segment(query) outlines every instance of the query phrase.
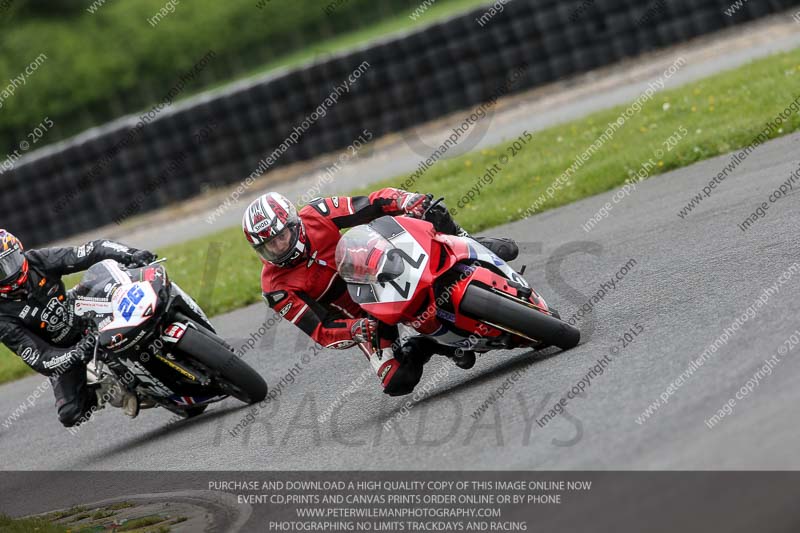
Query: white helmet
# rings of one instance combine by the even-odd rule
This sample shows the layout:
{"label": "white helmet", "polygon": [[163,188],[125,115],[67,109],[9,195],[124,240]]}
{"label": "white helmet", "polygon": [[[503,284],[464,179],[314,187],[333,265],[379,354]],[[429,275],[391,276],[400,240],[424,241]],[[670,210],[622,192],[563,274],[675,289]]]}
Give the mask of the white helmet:
{"label": "white helmet", "polygon": [[294,205],[284,196],[273,191],[260,197],[249,205],[244,214],[242,224],[244,233],[248,241],[262,259],[280,267],[290,267],[304,260],[307,255],[307,240],[305,230]]}

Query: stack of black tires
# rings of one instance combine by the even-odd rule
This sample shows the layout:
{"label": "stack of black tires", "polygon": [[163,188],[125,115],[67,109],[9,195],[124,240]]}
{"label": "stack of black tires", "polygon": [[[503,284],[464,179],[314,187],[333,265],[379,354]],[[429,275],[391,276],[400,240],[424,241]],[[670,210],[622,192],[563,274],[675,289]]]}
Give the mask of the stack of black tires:
{"label": "stack of black tires", "polygon": [[[211,97],[196,99],[192,105],[163,110],[154,121],[129,138],[138,118],[122,121],[42,151],[0,176],[3,193],[0,197],[0,226],[10,228],[30,247],[111,223],[125,213],[127,205],[175,161],[181,161],[179,169],[141,199],[136,212],[144,212],[196,195],[207,188],[240,183],[333,91],[366,60],[370,67],[343,97],[277,160],[273,168],[345,148],[367,128],[375,137],[404,129],[491,100],[513,72],[523,67],[522,75],[507,89],[517,92],[777,12],[799,5],[800,0],[750,0],[732,17],[724,13],[735,0],[510,0],[499,14],[477,21],[491,8],[491,4],[408,35],[300,69],[271,76]],[[199,144],[194,135],[213,124],[213,133]]]}

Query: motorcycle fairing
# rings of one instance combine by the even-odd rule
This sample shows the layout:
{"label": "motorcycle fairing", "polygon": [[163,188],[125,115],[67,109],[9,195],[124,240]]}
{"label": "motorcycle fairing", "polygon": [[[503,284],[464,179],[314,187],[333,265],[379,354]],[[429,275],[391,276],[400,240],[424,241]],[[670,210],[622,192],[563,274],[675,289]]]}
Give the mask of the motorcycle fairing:
{"label": "motorcycle fairing", "polygon": [[[385,323],[394,324],[403,323],[445,345],[480,351],[486,351],[504,343],[506,333],[486,323],[456,312],[467,288],[474,282],[507,295],[544,312],[548,312],[547,304],[529,285],[526,280],[493,252],[472,238],[437,233],[429,222],[408,217],[395,217],[386,216],[376,220],[366,226],[388,240],[402,257],[405,267],[400,275],[389,282],[377,283],[354,283],[349,280],[348,289],[351,297],[369,313]],[[447,286],[447,305],[450,309],[443,309],[437,300],[442,298],[442,287],[435,288],[434,282],[442,277],[451,281]],[[530,296],[519,296],[528,291]],[[432,306],[432,312],[423,312]]]}
{"label": "motorcycle fairing", "polygon": [[[169,353],[149,353],[143,343],[139,357],[146,352],[149,359],[131,359],[125,351],[145,341],[147,335],[159,335],[146,323],[173,307],[184,311],[202,324],[207,324],[207,317],[190,296],[168,278],[166,271],[162,265],[151,265],[143,268],[124,270],[114,260],[106,260],[92,266],[85,272],[81,281],[73,291],[76,316],[85,316],[96,323],[99,333],[99,344],[105,350],[123,354],[104,362],[120,377],[129,376],[122,381],[129,387],[139,388],[144,392],[167,403],[183,407],[220,401],[228,396],[195,394],[202,380],[176,376],[176,370],[158,359],[170,357]],[[175,340],[175,331],[167,332],[176,323],[171,323],[161,335],[165,347],[170,345],[167,339]]]}

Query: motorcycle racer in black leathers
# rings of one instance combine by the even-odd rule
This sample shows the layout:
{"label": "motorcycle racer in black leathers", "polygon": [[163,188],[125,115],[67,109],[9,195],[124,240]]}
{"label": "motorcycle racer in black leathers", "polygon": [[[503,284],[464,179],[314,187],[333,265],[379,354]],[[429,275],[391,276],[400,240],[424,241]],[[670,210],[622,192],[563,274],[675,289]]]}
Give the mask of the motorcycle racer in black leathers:
{"label": "motorcycle racer in black leathers", "polygon": [[70,293],[66,291],[62,276],[85,270],[104,259],[112,259],[126,266],[142,266],[154,260],[156,256],[148,251],[135,249],[107,240],[96,240],[77,247],[50,248],[25,251],[19,240],[7,231],[0,229],[0,341],[20,357],[35,371],[49,377],[53,388],[59,420],[65,427],[72,427],[86,420],[93,410],[103,406],[99,403],[101,384],[92,387],[87,384],[86,365],[94,353],[94,338],[85,334],[85,325],[75,316]]}

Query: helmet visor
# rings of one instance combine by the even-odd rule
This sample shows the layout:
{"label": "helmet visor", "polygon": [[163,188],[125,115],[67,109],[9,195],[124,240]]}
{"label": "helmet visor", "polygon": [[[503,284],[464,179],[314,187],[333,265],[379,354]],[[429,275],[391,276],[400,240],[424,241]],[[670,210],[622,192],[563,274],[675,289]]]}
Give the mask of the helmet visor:
{"label": "helmet visor", "polygon": [[295,224],[290,224],[268,240],[261,244],[255,247],[256,252],[266,261],[274,263],[281,263],[290,259],[294,253],[296,245],[299,239],[299,227]]}
{"label": "helmet visor", "polygon": [[15,247],[7,250],[0,253],[0,285],[10,285],[18,279],[23,269],[24,257],[20,249]]}

